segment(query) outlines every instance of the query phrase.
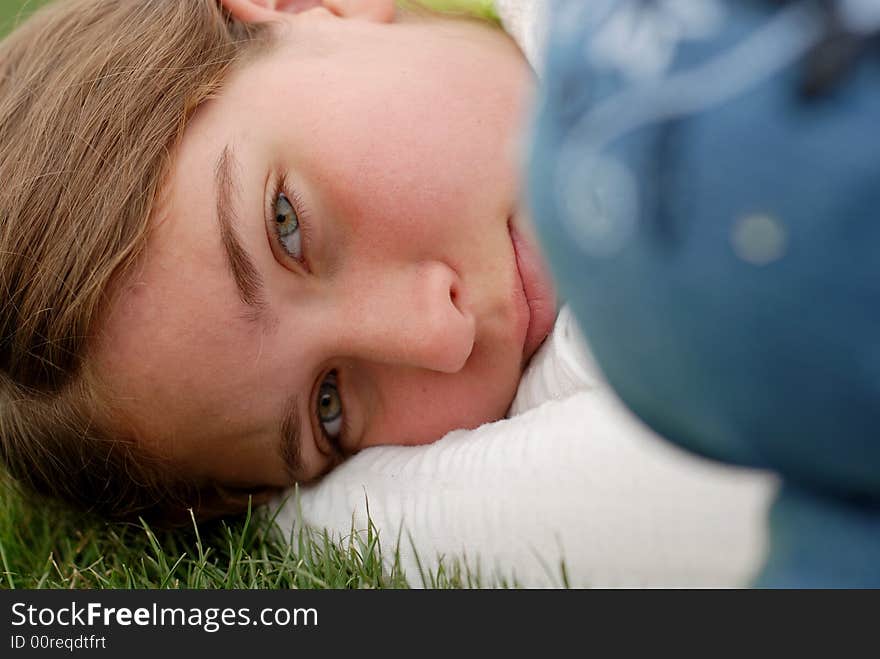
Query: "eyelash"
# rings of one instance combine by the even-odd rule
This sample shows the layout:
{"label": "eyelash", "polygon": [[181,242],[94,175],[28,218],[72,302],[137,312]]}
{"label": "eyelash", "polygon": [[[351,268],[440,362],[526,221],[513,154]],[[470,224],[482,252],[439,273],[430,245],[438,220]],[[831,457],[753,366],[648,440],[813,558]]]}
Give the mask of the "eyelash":
{"label": "eyelash", "polygon": [[[308,261],[308,256],[311,244],[309,227],[310,221],[304,202],[301,196],[289,183],[284,174],[277,176],[273,186],[273,191],[268,201],[266,212],[266,219],[271,228],[272,234],[279,248],[285,256],[294,261],[307,271],[311,272]],[[294,255],[290,254],[283,242],[277,223],[273,220],[275,212],[275,204],[280,194],[284,194],[290,203],[297,217],[298,224],[302,237],[302,259],[297,259]]]}
{"label": "eyelash", "polygon": [[[317,422],[318,430],[324,443],[328,445],[335,456],[341,459],[345,457],[345,452],[343,446],[349,433],[349,427],[348,416],[345,411],[346,408],[342,394],[341,379],[339,375],[339,371],[335,369],[331,369],[322,375],[318,382],[317,393],[313,405],[313,416]],[[332,373],[335,377],[337,382],[336,387],[342,402],[341,428],[337,437],[331,437],[325,432],[324,427],[317,412],[318,402],[317,397],[320,393],[321,385]]]}

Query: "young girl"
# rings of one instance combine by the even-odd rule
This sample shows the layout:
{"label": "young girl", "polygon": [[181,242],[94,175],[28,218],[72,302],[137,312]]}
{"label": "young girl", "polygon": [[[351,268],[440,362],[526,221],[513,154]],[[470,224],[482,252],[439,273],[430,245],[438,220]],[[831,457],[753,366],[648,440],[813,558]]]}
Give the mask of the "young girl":
{"label": "young girl", "polygon": [[11,474],[34,489],[120,519],[137,515],[173,522],[191,505],[201,517],[234,512],[293,483],[315,479],[349,455],[371,445],[431,443],[453,428],[474,427],[505,415],[525,365],[552,326],[556,308],[551,283],[525,226],[517,175],[517,139],[532,84],[531,70],[513,40],[488,23],[397,12],[392,0],[195,0],[168,3],[137,0],[65,0],[37,14],[0,45],[0,210],[0,285],[4,291],[0,353],[0,449]]}

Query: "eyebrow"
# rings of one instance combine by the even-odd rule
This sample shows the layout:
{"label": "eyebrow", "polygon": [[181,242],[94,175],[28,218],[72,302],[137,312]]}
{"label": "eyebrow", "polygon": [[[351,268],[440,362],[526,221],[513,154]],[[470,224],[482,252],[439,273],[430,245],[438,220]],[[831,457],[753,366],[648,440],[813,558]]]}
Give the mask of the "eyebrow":
{"label": "eyebrow", "polygon": [[[220,154],[215,169],[215,183],[217,191],[216,209],[221,238],[227,262],[241,300],[248,308],[247,319],[259,323],[266,319],[266,305],[262,278],[253,260],[244,247],[237,233],[238,217],[236,213],[237,190],[233,173],[240,168],[231,147],[227,145]],[[280,428],[279,452],[292,481],[303,473],[301,442],[301,421],[297,396],[292,396],[286,403]]]}
{"label": "eyebrow", "polygon": [[299,412],[299,402],[295,395],[288,398],[281,426],[281,433],[280,452],[288,473],[292,480],[297,480],[303,472],[301,448],[301,420]]}
{"label": "eyebrow", "polygon": [[258,322],[265,318],[265,300],[263,292],[263,280],[256,266],[240,240],[236,227],[239,223],[236,211],[237,190],[233,172],[239,168],[231,147],[227,145],[223,150],[217,162],[215,181],[217,192],[216,209],[221,238],[228,265],[242,302],[249,307],[248,319]]}

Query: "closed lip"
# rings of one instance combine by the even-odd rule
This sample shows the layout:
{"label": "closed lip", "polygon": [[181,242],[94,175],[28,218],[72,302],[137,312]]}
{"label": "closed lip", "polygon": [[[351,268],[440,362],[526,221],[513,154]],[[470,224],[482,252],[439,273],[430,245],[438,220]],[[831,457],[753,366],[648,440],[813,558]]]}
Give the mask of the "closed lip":
{"label": "closed lip", "polygon": [[557,299],[553,281],[537,247],[527,240],[511,220],[509,230],[514,252],[518,274],[528,309],[529,318],[524,340],[523,353],[523,362],[528,361],[533,355],[552,329],[557,314]]}

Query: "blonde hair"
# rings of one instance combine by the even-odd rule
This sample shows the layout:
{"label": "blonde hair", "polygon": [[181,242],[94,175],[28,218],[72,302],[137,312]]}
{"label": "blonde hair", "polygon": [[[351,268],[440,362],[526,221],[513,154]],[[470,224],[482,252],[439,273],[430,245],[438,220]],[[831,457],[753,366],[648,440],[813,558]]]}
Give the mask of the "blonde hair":
{"label": "blonde hair", "polygon": [[86,357],[112,282],[123,274],[145,247],[150,216],[169,167],[170,155],[195,108],[217,92],[230,66],[269,43],[267,30],[235,21],[213,0],[64,0],[38,11],[0,44],[0,305],[0,455],[12,475],[29,488],[119,520],[140,515],[166,521],[191,505],[207,515],[226,512],[229,502],[215,507],[200,488],[174,475],[173,469],[138,449],[133,440],[101,430],[97,421],[101,403]]}

